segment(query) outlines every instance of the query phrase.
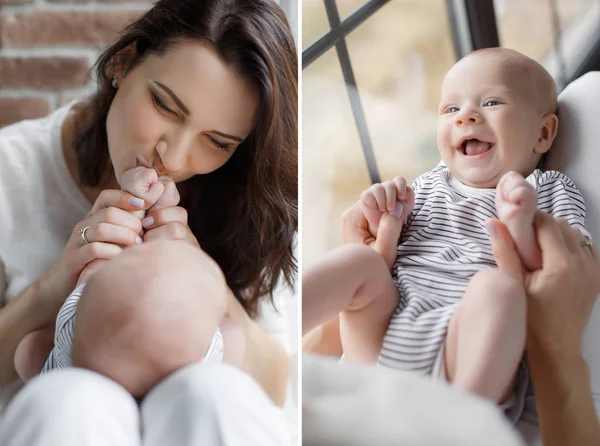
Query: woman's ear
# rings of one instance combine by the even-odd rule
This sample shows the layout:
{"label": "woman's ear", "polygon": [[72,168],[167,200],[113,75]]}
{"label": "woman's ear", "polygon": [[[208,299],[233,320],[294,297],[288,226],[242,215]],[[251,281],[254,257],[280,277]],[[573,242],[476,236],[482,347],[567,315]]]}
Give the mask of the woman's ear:
{"label": "woman's ear", "polygon": [[112,57],[110,61],[107,65],[106,74],[111,79],[115,77],[122,79],[126,75],[129,70],[130,65],[136,53],[136,42],[131,43],[122,49],[116,54]]}
{"label": "woman's ear", "polygon": [[552,113],[547,113],[542,118],[540,132],[536,143],[534,147],[534,152],[538,154],[543,154],[547,152],[550,148],[556,136],[558,127],[558,118],[556,114]]}

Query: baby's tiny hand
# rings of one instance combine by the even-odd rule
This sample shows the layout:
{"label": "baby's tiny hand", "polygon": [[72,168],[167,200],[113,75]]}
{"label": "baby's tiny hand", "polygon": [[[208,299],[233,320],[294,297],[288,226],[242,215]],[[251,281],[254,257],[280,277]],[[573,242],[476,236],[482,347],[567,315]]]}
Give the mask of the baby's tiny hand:
{"label": "baby's tiny hand", "polygon": [[365,216],[369,224],[369,229],[373,236],[376,237],[380,221],[383,214],[387,212],[404,220],[413,209],[415,201],[414,191],[408,186],[405,178],[396,176],[393,180],[375,184],[362,193],[360,199]]}

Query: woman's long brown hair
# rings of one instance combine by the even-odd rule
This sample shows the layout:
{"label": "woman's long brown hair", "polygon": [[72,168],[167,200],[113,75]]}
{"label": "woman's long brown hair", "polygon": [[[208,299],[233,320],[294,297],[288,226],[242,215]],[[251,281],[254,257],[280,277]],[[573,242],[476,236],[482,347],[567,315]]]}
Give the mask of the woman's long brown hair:
{"label": "woman's long brown hair", "polygon": [[[224,166],[210,174],[193,176],[181,186],[192,193],[185,195],[180,205],[188,211],[189,226],[204,250],[215,259],[224,272],[229,286],[248,312],[253,315],[259,300],[264,297],[270,298],[280,278],[292,286],[298,266],[293,252],[298,222],[297,55],[294,42],[284,13],[275,2],[268,0],[160,0],[145,14],[126,28],[115,43],[106,49],[94,66],[98,87],[90,103],[91,121],[78,132],[75,143],[79,172],[85,185],[99,188],[112,173],[106,131],[106,118],[116,91],[112,84],[113,67],[126,60],[126,70],[130,70],[151,54],[163,56],[180,40],[190,39],[209,44],[225,62],[236,70],[259,91],[260,98],[255,126],[248,137]],[[136,48],[128,55],[128,48]]]}

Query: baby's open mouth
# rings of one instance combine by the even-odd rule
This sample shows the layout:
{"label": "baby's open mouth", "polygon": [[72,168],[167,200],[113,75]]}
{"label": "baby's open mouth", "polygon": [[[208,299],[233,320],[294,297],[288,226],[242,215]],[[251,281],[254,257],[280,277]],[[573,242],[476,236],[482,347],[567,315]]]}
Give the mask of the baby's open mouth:
{"label": "baby's open mouth", "polygon": [[462,153],[467,156],[475,156],[480,155],[488,151],[492,148],[494,144],[490,142],[481,141],[475,138],[471,139],[464,140],[459,149]]}

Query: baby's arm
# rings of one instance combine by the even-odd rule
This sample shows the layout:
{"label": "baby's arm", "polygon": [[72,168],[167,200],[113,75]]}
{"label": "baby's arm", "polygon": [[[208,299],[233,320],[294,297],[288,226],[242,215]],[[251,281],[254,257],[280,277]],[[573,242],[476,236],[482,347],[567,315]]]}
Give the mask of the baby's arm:
{"label": "baby's arm", "polygon": [[414,207],[415,201],[415,195],[413,189],[407,186],[406,180],[402,177],[397,177],[390,181],[376,183],[362,193],[360,199],[364,216],[367,222],[368,230],[372,238],[370,244],[386,261],[391,270],[396,258],[397,246],[403,223]]}
{"label": "baby's arm", "polygon": [[[372,247],[347,245],[329,253],[303,275],[304,300],[303,304],[303,351],[340,356],[342,348],[342,338],[340,331],[344,333],[344,350],[349,359],[375,359],[390,318],[398,304],[398,294],[389,271],[395,262],[397,244],[405,220],[412,210],[415,200],[413,189],[407,186],[405,178],[397,177],[391,181],[375,184],[361,194],[360,202],[347,212],[359,216],[357,225],[364,234],[359,238]],[[340,324],[340,311],[343,319]]]}

